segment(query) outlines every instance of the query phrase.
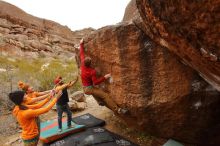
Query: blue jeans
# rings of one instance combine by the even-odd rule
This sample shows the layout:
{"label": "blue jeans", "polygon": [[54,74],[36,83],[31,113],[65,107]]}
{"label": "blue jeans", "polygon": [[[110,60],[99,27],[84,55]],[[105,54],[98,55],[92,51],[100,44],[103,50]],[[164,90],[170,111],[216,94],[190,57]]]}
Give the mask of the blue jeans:
{"label": "blue jeans", "polygon": [[67,114],[67,125],[68,127],[71,126],[72,115],[72,111],[71,113],[68,103],[64,105],[57,105],[59,104],[56,105],[57,109],[58,117],[58,125],[59,129],[62,129],[62,116],[63,112],[66,112]]}

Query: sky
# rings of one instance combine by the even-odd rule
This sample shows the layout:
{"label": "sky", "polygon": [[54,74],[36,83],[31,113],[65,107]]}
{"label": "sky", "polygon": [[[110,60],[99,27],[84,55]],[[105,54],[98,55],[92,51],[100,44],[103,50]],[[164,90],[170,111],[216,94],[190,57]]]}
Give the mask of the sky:
{"label": "sky", "polygon": [[62,25],[66,25],[72,30],[77,30],[90,27],[97,29],[104,26],[109,25],[115,24],[121,21],[122,20],[124,15],[125,9],[130,0],[3,0],[14,5],[20,8],[26,12],[37,17],[48,19],[59,23]]}

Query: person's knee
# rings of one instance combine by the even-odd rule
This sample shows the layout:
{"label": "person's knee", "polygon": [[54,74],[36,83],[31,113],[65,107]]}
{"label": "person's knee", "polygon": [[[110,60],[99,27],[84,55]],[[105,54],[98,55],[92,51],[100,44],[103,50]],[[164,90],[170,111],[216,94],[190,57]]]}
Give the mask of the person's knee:
{"label": "person's knee", "polygon": [[67,114],[68,116],[72,116],[72,112],[70,111],[68,111]]}
{"label": "person's knee", "polygon": [[62,119],[62,114],[58,114],[58,119]]}

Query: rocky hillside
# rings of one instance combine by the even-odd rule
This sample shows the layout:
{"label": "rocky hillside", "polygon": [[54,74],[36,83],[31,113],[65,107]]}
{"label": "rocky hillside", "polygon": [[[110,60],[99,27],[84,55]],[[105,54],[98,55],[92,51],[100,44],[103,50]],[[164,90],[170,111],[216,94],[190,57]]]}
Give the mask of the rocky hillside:
{"label": "rocky hillside", "polygon": [[85,29],[78,31],[74,32],[70,30],[67,26],[63,26],[55,22],[48,20],[35,17],[26,13],[22,10],[10,4],[0,0],[0,50],[2,54],[36,57],[43,56],[57,56],[61,55],[66,56],[72,56],[74,52],[75,48],[74,48],[81,38],[94,30],[91,28]]}
{"label": "rocky hillside", "polygon": [[[120,24],[109,26],[99,29],[85,38],[86,54],[92,57],[95,66],[100,67],[103,73],[111,73],[113,80],[112,84],[107,83],[103,86],[109,93],[115,102],[122,107],[126,107],[130,110],[130,114],[122,117],[128,123],[148,133],[161,137],[168,138],[173,138],[188,143],[195,143],[201,145],[220,145],[219,137],[220,135],[219,129],[220,117],[219,102],[220,104],[219,83],[219,65],[218,54],[219,36],[219,27],[218,14],[216,8],[220,6],[217,0],[211,2],[203,1],[190,1],[178,0],[177,2],[169,1],[132,0],[127,7],[123,20]],[[207,18],[203,20],[199,17],[200,15]],[[203,26],[207,31],[201,31]],[[209,3],[206,6],[205,2]],[[194,10],[197,10],[194,15]]]}

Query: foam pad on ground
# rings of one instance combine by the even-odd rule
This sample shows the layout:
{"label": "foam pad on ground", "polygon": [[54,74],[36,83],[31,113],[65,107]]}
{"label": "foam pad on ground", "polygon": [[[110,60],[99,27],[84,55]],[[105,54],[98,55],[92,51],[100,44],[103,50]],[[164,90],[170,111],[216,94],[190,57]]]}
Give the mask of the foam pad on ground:
{"label": "foam pad on ground", "polygon": [[88,113],[77,117],[75,117],[72,119],[73,121],[74,122],[81,125],[85,125],[86,127],[87,128],[100,126],[104,126],[105,125],[105,121],[97,118],[92,115]]}
{"label": "foam pad on ground", "polygon": [[90,128],[85,131],[79,132],[81,133],[76,133],[57,141],[50,144],[44,144],[44,146],[55,146],[59,145],[60,146],[139,146],[135,144],[118,135],[111,132],[110,132],[104,128],[100,127],[93,127],[95,128]]}
{"label": "foam pad on ground", "polygon": [[174,140],[170,139],[162,146],[184,146],[184,145]]}
{"label": "foam pad on ground", "polygon": [[48,144],[44,144],[44,146],[53,146],[57,145],[62,146],[91,146],[96,145],[102,143],[113,142],[114,140],[109,132],[105,129],[101,127],[92,127],[94,128],[89,128],[86,130],[79,133],[76,133],[55,142]]}
{"label": "foam pad on ground", "polygon": [[85,129],[85,126],[83,125],[79,125],[73,122],[72,123],[73,127],[71,128],[67,128],[67,120],[68,119],[64,118],[62,120],[62,132],[58,132],[58,123],[57,119],[51,120],[45,122],[41,122],[40,126],[41,128],[40,136],[40,140],[45,143],[48,143],[64,137],[70,134],[75,133],[81,131]]}
{"label": "foam pad on ground", "polygon": [[132,142],[117,134],[113,133],[109,131],[108,131],[111,135],[114,140],[113,142],[103,143],[95,145],[97,146],[138,146],[138,145]]}

